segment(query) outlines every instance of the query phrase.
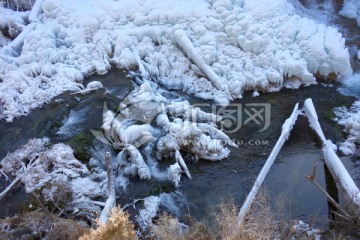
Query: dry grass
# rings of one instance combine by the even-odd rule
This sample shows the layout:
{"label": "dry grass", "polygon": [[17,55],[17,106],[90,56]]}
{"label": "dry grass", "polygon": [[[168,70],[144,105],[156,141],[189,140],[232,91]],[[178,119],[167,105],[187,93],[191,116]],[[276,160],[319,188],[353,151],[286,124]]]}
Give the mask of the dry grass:
{"label": "dry grass", "polygon": [[237,223],[238,207],[235,205],[233,200],[231,199],[226,202],[219,205],[214,216],[214,226],[212,226],[208,223],[192,221],[188,229],[179,232],[176,222],[177,220],[166,214],[162,215],[157,222],[157,224],[153,231],[156,237],[155,239],[165,240],[169,239],[180,240],[213,240],[217,239],[232,240],[244,239],[242,240],[277,239],[289,239],[295,235],[290,219],[286,217],[283,210],[284,206],[284,202],[279,200],[275,207],[271,207],[268,194],[263,191],[258,196],[256,200],[253,204],[241,228],[240,229]]}
{"label": "dry grass", "polygon": [[98,224],[99,226],[95,229],[89,230],[91,231],[80,237],[80,240],[119,240],[117,239],[126,240],[130,240],[137,239],[136,233],[134,229],[134,225],[129,219],[129,215],[123,212],[120,207],[111,210],[110,215],[106,224],[101,224],[98,218]]}
{"label": "dry grass", "polygon": [[344,196],[344,201],[342,205],[343,209],[351,216],[346,218],[343,214],[336,212],[334,213],[335,217],[330,222],[331,230],[324,233],[324,238],[329,239],[343,240],[348,239],[360,239],[360,209],[356,206],[353,203],[348,197]]}

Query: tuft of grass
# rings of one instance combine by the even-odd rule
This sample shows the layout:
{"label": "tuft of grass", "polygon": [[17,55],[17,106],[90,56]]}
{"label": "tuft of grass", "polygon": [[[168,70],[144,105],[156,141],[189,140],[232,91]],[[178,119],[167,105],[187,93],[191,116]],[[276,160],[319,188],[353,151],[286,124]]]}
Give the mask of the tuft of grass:
{"label": "tuft of grass", "polygon": [[124,240],[131,240],[138,239],[136,233],[134,229],[134,225],[129,219],[129,215],[122,211],[120,207],[112,209],[110,215],[106,224],[102,224],[97,218],[98,226],[96,229],[92,229],[87,233],[80,237],[79,240],[115,240],[119,239]]}

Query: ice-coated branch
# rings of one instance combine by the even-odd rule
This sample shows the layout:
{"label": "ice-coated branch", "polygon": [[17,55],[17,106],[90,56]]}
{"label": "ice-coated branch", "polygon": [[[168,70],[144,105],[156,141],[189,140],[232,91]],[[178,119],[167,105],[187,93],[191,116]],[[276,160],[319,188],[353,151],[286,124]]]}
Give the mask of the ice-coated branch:
{"label": "ice-coated branch", "polygon": [[69,94],[71,95],[80,94],[84,95],[93,91],[103,88],[103,85],[98,81],[93,81],[89,83],[86,88],[76,92]]}
{"label": "ice-coated branch", "polygon": [[36,1],[33,6],[30,12],[29,19],[28,17],[30,23],[31,22],[35,22],[39,21],[39,15],[43,12],[42,7],[43,0],[36,0]]}
{"label": "ice-coated branch", "polygon": [[109,196],[106,202],[105,201],[105,206],[100,215],[100,221],[103,225],[104,224],[106,223],[111,210],[111,209],[115,207],[116,203],[115,185],[112,173],[111,164],[110,152],[106,152],[105,155],[106,166],[108,179]]}
{"label": "ice-coated branch", "polygon": [[185,173],[189,179],[193,179],[192,178],[186,164],[181,155],[179,151],[180,150],[176,150],[175,156],[176,160],[180,165]]}
{"label": "ice-coated branch", "polygon": [[174,164],[169,166],[168,170],[167,177],[174,185],[177,188],[179,186],[181,179],[181,175],[182,171],[180,166],[178,162],[177,162]]}
{"label": "ice-coated branch", "polygon": [[323,132],[319,122],[318,118],[312,99],[306,99],[304,105],[304,111],[310,123],[310,125],[315,131],[321,140],[322,141],[325,163],[329,169],[333,176],[344,190],[353,203],[359,207],[360,207],[360,191],[356,185],[348,172],[335,152],[336,147],[331,141],[326,139]]}
{"label": "ice-coated branch", "polygon": [[145,162],[140,152],[135,146],[131,145],[130,145],[125,149],[128,151],[130,158],[131,163],[135,165],[137,168],[137,172],[140,178],[140,179],[147,180],[151,179],[151,173],[150,169],[146,163]]}
{"label": "ice-coated branch", "polygon": [[277,156],[279,152],[286,140],[287,140],[299,114],[298,103],[295,106],[293,111],[291,115],[284,123],[282,127],[282,131],[280,136],[276,144],[271,153],[267,159],[256,180],[251,190],[241,208],[238,215],[237,220],[238,224],[241,225],[256,195],[267,175]]}
{"label": "ice-coated branch", "polygon": [[5,197],[8,192],[10,192],[11,189],[21,180],[21,176],[17,176],[6,189],[3,190],[0,194],[0,200]]}
{"label": "ice-coated branch", "polygon": [[183,30],[179,29],[174,32],[174,38],[177,44],[179,45],[189,58],[189,59],[195,63],[198,67],[206,76],[213,84],[218,90],[225,90],[225,84],[223,84],[221,78],[213,71],[209,65],[207,65],[202,57],[196,50],[194,46],[191,41],[187,35]]}

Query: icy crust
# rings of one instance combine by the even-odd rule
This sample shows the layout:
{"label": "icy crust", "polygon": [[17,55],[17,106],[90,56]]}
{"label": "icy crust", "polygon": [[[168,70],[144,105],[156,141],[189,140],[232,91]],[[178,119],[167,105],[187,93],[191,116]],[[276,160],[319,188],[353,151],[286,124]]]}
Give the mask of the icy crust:
{"label": "icy crust", "polygon": [[278,91],[283,85],[285,78],[299,79],[302,84],[315,84],[314,74],[328,75],[332,73],[342,75],[351,73],[349,54],[341,34],[335,29],[295,15],[292,5],[283,0],[269,1],[259,0],[205,0],[193,2],[188,0],[176,1],[141,0],[128,2],[107,0],[101,1],[90,0],[85,4],[68,0],[44,0],[42,5],[43,13],[40,17],[41,21],[26,37],[21,51],[12,55],[3,51],[0,55],[0,93],[0,117],[9,121],[16,117],[27,113],[65,90],[76,91],[80,89],[83,78],[92,73],[104,74],[113,66],[130,69],[138,68],[143,76],[170,89],[178,89],[205,99],[211,99],[224,103],[236,98],[241,98],[244,90]]}
{"label": "icy crust", "polygon": [[[49,147],[49,138],[33,139],[16,151],[10,154],[1,161],[1,170],[16,177],[20,176],[20,180],[25,187],[26,193],[35,193],[42,197],[47,201],[56,201],[55,194],[65,194],[56,197],[65,198],[67,192],[71,194],[71,200],[70,204],[78,207],[83,206],[87,208],[91,205],[87,202],[95,198],[102,197],[106,192],[107,184],[103,185],[104,181],[96,181],[95,175],[91,175],[87,167],[75,158],[73,154],[73,150],[67,145],[59,143]],[[82,205],[85,201],[88,204]]]}
{"label": "icy crust", "polygon": [[334,119],[341,125],[345,126],[344,130],[348,135],[347,140],[344,142],[340,144],[339,148],[343,154],[347,155],[351,155],[356,153],[356,145],[360,145],[360,101],[357,101],[348,109],[344,107],[335,108],[334,113],[338,117]]}
{"label": "icy crust", "polygon": [[358,26],[360,27],[360,2],[357,0],[344,0],[343,8],[341,10],[339,14],[347,18],[354,19],[356,20]]}

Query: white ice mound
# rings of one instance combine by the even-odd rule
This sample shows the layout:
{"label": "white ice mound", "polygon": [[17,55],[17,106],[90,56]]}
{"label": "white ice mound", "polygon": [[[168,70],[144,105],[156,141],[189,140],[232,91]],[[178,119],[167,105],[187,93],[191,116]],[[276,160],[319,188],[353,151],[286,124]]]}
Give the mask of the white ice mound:
{"label": "white ice mound", "polygon": [[[117,156],[117,162],[120,167],[121,173],[125,176],[138,176],[143,180],[148,180],[155,176],[163,175],[156,166],[158,161],[165,159],[173,159],[175,163],[170,165],[165,176],[178,188],[183,173],[191,180],[191,175],[187,166],[188,158],[184,159],[181,154],[186,153],[187,155],[191,154],[193,159],[203,159],[213,161],[217,161],[225,159],[229,156],[231,150],[225,146],[238,147],[221,129],[218,129],[216,123],[221,120],[221,116],[205,112],[198,108],[191,106],[188,101],[173,102],[166,98],[156,91],[158,87],[155,83],[151,86],[147,81],[130,93],[119,105],[117,112],[115,113],[104,106],[102,132],[93,132],[99,141],[121,150]],[[153,152],[155,156],[151,156]]]}
{"label": "white ice mound", "polygon": [[27,34],[19,51],[11,54],[0,50],[0,118],[9,121],[16,117],[27,113],[65,90],[79,91],[83,77],[93,73],[104,74],[113,66],[130,69],[139,69],[141,76],[171,89],[178,89],[205,99],[211,99],[224,104],[235,98],[241,98],[244,90],[277,91],[283,86],[284,78],[298,79],[301,84],[311,84],[315,82],[314,74],[326,76],[330,74],[345,75],[351,73],[349,54],[342,36],[337,30],[296,15],[293,6],[285,0],[266,1],[262,0],[199,0],[195,2],[188,0],[169,0],[165,2],[160,0],[122,1],[105,0],[101,1],[90,0],[85,4],[68,0],[44,0],[42,6],[43,12],[34,29]]}
{"label": "white ice mound", "polygon": [[360,27],[360,2],[357,0],[344,0],[343,7],[340,12],[340,16],[341,15],[347,18],[354,19],[356,20],[358,26]]}

